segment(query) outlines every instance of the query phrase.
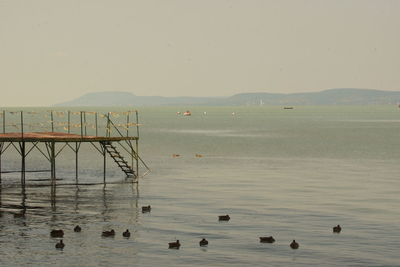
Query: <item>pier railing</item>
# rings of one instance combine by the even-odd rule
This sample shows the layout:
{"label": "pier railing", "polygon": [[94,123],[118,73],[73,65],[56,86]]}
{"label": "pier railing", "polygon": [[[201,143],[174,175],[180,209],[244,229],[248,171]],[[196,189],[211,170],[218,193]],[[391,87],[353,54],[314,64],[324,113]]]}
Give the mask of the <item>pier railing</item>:
{"label": "pier railing", "polygon": [[20,132],[23,138],[24,132],[61,132],[71,134],[77,134],[82,136],[102,136],[106,137],[119,136],[139,136],[139,131],[138,114],[137,110],[101,113],[96,111],[82,111],[70,110],[66,111],[56,110],[36,110],[32,111],[22,110],[2,110],[0,113],[0,118],[2,130],[1,133],[13,133]]}
{"label": "pier railing", "polygon": [[[103,157],[103,183],[106,184],[106,159],[108,154],[113,159],[118,167],[130,178],[137,181],[139,174],[139,164],[142,163],[148,172],[149,168],[140,157],[138,152],[139,128],[138,110],[122,111],[102,113],[93,111],[61,110],[3,110],[0,114],[0,121],[2,128],[0,132],[0,185],[1,183],[1,157],[9,147],[13,147],[21,156],[21,185],[25,187],[25,160],[29,153],[34,149],[38,150],[51,164],[51,181],[55,187],[56,179],[56,157],[68,146],[75,154],[76,175],[75,184],[78,184],[78,154],[82,143],[90,143]],[[117,146],[121,147],[127,154],[127,158],[120,152]]]}

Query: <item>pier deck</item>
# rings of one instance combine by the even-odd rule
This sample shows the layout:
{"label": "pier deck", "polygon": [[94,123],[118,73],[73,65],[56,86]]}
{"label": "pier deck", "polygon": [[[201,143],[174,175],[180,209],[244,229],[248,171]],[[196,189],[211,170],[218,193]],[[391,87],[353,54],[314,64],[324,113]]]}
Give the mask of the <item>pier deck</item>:
{"label": "pier deck", "polygon": [[[0,187],[2,183],[2,157],[8,148],[13,148],[21,155],[21,186],[25,189],[26,159],[32,150],[37,150],[48,160],[51,166],[51,186],[55,193],[56,179],[56,157],[66,148],[70,148],[75,154],[75,184],[78,185],[78,169],[79,161],[78,154],[82,143],[91,144],[103,157],[103,183],[106,184],[106,155],[109,155],[126,176],[137,182],[139,171],[139,162],[149,169],[140,157],[138,153],[139,129],[138,111],[133,111],[100,113],[91,111],[8,111],[4,110],[0,114],[2,129],[0,136]],[[121,152],[128,154],[126,158]],[[25,131],[28,127],[31,131]],[[15,132],[15,128],[21,131]],[[24,117],[24,113],[29,119]]]}
{"label": "pier deck", "polygon": [[0,134],[0,142],[99,142],[116,141],[116,142],[128,140],[138,140],[138,136],[125,136],[113,137],[91,136],[84,136],[77,134],[73,134],[58,132],[27,132],[23,133],[17,132],[15,133],[8,133]]}

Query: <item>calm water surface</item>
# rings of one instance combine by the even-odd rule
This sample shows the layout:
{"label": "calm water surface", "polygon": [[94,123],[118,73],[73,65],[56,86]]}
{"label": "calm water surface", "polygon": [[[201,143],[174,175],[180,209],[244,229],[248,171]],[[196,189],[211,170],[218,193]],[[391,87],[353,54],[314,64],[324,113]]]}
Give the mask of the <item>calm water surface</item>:
{"label": "calm water surface", "polygon": [[[185,117],[176,115],[176,111],[185,111],[187,107],[144,108],[140,110],[141,130],[140,153],[153,172],[141,179],[138,186],[129,183],[83,186],[57,186],[55,205],[51,205],[50,187],[28,186],[22,195],[17,172],[4,174],[1,192],[0,235],[0,266],[51,266],[400,266],[400,178],[400,110],[394,106],[381,107],[297,107],[292,110],[284,110],[280,107],[202,107],[190,108],[193,116]],[[80,182],[102,182],[102,157],[91,145],[82,145],[80,156]],[[57,159],[57,171],[58,183],[74,182],[75,176],[74,153],[66,149]],[[27,159],[28,170],[49,169],[49,164],[39,152],[32,152]],[[15,151],[10,148],[2,157],[3,171],[19,169],[20,163]],[[56,239],[50,238],[49,231],[57,228],[64,229],[66,247],[61,251],[54,249]],[[124,181],[123,173],[108,160],[108,181]],[[28,173],[28,185],[49,177],[50,173]],[[273,235],[277,241],[273,244],[261,244],[257,237]],[[169,250],[167,243],[177,239],[183,244],[180,250]],[[118,234],[113,238],[101,238],[101,232],[113,228]],[[203,236],[211,242],[207,248],[200,248],[198,243]],[[301,244],[299,250],[290,250],[289,245],[294,238]],[[230,222],[218,222],[217,215],[230,214]],[[332,226],[341,224],[343,229],[340,234],[332,234]],[[141,213],[142,205],[152,205],[152,211],[148,214]],[[122,238],[122,232],[129,228],[133,235],[128,239]],[[82,228],[82,233],[74,233],[73,228],[78,223]],[[26,207],[25,217],[14,217],[23,210],[22,206]],[[171,154],[181,154],[180,158],[173,158]],[[202,158],[195,157],[195,153],[202,154]]]}

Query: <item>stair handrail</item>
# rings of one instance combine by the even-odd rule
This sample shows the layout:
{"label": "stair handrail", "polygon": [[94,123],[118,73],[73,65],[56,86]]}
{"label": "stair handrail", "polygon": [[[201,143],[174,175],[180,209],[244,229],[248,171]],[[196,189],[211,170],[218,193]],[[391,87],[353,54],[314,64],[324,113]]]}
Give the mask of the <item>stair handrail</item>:
{"label": "stair handrail", "polygon": [[[124,136],[116,126],[110,118],[108,113],[107,119],[108,123],[114,127],[112,128],[115,128],[121,137],[125,137]],[[145,173],[148,174],[146,173],[150,172],[150,168],[147,165],[142,159],[136,151],[134,151],[134,153],[140,161],[146,168],[149,171]],[[121,146],[129,153],[129,152],[122,144]],[[108,126],[109,134],[111,134],[110,126],[109,128]],[[126,139],[125,142],[129,145],[130,145],[128,141]],[[133,167],[132,165],[131,167]]]}

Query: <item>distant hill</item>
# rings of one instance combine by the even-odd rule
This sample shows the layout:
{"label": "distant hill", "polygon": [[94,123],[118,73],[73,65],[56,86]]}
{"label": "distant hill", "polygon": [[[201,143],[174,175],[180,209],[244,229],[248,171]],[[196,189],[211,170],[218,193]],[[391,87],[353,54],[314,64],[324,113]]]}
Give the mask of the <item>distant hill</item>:
{"label": "distant hill", "polygon": [[369,105],[396,104],[400,102],[400,91],[385,91],[369,89],[339,88],[341,89],[331,89],[318,92],[284,94],[266,93],[248,93],[238,94],[228,97],[173,97],[151,96],[137,96],[128,92],[99,92],[89,93],[71,101],[58,104],[55,106],[152,106],[194,105],[225,106],[262,105]]}

